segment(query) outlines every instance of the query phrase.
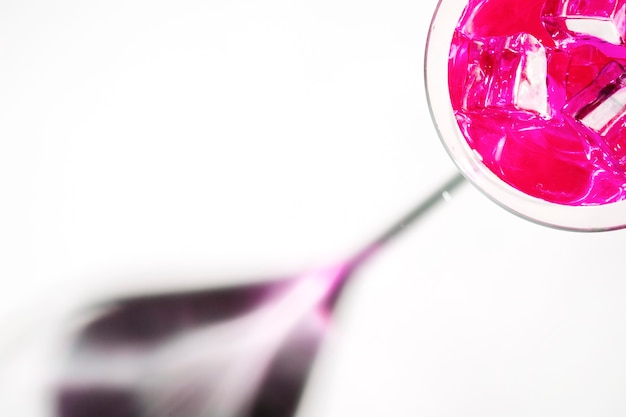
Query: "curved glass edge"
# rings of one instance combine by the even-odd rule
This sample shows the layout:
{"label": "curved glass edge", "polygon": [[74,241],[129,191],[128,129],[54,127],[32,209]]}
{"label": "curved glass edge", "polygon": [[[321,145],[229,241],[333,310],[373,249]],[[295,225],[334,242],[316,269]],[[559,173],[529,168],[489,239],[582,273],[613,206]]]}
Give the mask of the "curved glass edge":
{"label": "curved glass edge", "polygon": [[592,232],[607,231],[626,228],[626,200],[599,206],[570,206],[553,203],[530,196],[505,183],[483,164],[479,155],[471,149],[458,127],[450,101],[448,87],[448,57],[454,31],[468,0],[439,0],[431,21],[425,48],[424,66],[425,88],[429,111],[439,137],[446,150],[463,175],[478,189],[490,199],[510,212],[528,220],[546,226],[567,231]]}

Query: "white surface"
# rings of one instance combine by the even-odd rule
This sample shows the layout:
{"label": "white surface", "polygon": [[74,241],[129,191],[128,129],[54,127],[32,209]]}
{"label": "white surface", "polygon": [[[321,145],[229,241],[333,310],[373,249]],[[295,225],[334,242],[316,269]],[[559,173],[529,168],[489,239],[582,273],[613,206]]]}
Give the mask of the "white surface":
{"label": "white surface", "polygon": [[393,245],[363,272],[344,301],[336,336],[325,351],[303,407],[302,417],[329,416],[376,415],[445,417],[466,416],[621,416],[626,412],[623,393],[626,388],[626,331],[626,285],[623,254],[626,246],[626,233],[582,234],[552,230],[514,217],[487,200],[474,189],[466,187],[447,204]]}
{"label": "white surface", "polygon": [[[222,271],[244,275],[257,269],[287,271],[326,261],[354,249],[453,170],[436,137],[425,106],[422,75],[423,43],[432,6],[401,2],[280,2],[212,1],[152,2],[136,0],[101,3],[69,1],[51,3],[34,1],[4,2],[0,5],[0,112],[2,212],[2,277],[20,286],[13,289],[12,301],[63,292],[85,283],[146,281],[164,278],[220,275]],[[2,303],[0,315],[9,314],[13,307]]]}
{"label": "white surface", "polygon": [[[0,351],[6,359],[17,350],[27,359],[32,349],[20,349],[21,335],[40,329],[76,305],[113,294],[165,290],[298,271],[345,256],[407,209],[454,170],[433,130],[425,102],[422,65],[423,49],[434,2],[314,1],[156,1],[132,0],[103,2],[4,0],[0,5],[0,278],[4,287],[0,302]],[[301,413],[306,416],[590,415],[623,415],[624,363],[624,251],[626,234],[579,235],[546,229],[513,217],[468,187],[446,207],[388,250],[362,276],[343,306],[337,337],[326,347]]]}

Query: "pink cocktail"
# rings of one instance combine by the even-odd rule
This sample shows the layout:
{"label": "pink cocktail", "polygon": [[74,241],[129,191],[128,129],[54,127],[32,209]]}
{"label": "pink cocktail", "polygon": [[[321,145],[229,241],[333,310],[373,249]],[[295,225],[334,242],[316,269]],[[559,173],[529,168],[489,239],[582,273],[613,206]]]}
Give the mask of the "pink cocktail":
{"label": "pink cocktail", "polygon": [[626,0],[603,1],[519,0],[470,0],[466,5],[453,32],[448,59],[448,89],[455,120],[464,139],[489,170],[507,184],[528,195],[552,203],[571,206],[597,206],[626,200]]}

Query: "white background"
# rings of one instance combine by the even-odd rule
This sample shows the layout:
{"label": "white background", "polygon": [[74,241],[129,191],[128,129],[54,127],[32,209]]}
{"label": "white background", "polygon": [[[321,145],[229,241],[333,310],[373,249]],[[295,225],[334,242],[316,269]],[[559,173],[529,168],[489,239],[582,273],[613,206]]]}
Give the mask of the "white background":
{"label": "white background", "polygon": [[[272,0],[153,1],[131,0],[106,2],[7,0],[0,1],[0,282],[0,351],[7,364],[29,348],[20,346],[76,306],[114,295],[195,287],[294,273],[345,257],[455,171],[437,138],[428,114],[423,85],[423,52],[434,1]],[[361,274],[340,308],[335,334],[323,351],[301,410],[301,416],[622,416],[626,410],[626,284],[626,233],[574,234],[540,227],[508,214],[468,186],[388,249]]]}

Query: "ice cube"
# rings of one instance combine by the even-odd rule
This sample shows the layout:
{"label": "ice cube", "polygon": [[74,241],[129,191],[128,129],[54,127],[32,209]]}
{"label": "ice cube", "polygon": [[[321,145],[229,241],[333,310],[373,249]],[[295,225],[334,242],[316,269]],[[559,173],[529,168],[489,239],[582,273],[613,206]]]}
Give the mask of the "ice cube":
{"label": "ice cube", "polygon": [[623,66],[612,60],[603,68],[593,82],[569,100],[563,108],[563,114],[570,117],[580,125],[584,126],[592,132],[592,138],[597,138],[598,144],[615,161],[623,166],[626,161],[626,143],[625,139],[626,111],[626,72]]}
{"label": "ice cube", "polygon": [[[546,51],[542,44],[532,35],[525,33],[521,33],[511,36],[504,36],[470,39],[466,37],[461,42],[465,44],[468,68],[467,75],[464,81],[464,95],[462,99],[462,108],[466,111],[488,109],[521,110],[533,112],[545,118],[549,117],[549,110],[547,92],[547,66]],[[457,80],[450,80],[453,85]]]}
{"label": "ice cube", "polygon": [[598,134],[605,135],[615,124],[626,116],[626,74],[623,67],[615,61],[611,61],[600,72],[593,82],[577,94],[564,106],[563,113],[574,118]]}
{"label": "ice cube", "polygon": [[575,0],[571,1],[557,0],[546,0],[542,12],[542,20],[545,27],[557,44],[561,44],[579,36],[588,36],[595,37],[615,45],[623,45],[626,39],[626,0]]}

